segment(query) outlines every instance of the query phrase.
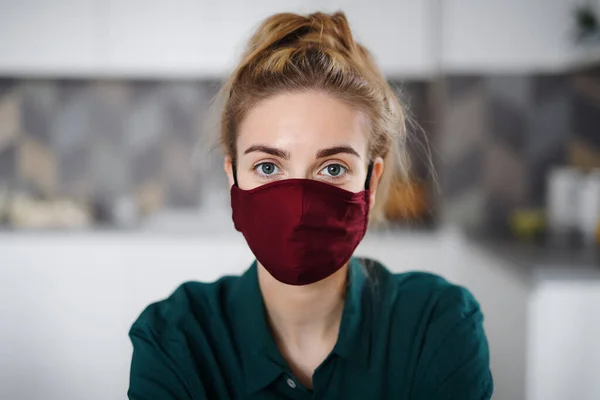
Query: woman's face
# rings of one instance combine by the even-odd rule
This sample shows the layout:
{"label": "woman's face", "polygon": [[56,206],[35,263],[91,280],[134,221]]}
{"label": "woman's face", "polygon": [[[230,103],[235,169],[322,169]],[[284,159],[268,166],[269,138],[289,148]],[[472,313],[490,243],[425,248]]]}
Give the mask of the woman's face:
{"label": "woman's face", "polygon": [[[276,95],[261,102],[248,112],[239,129],[237,144],[237,176],[239,188],[247,190],[278,180],[292,178],[315,179],[354,192],[363,191],[367,172],[368,160],[368,120],[365,115],[343,102],[322,92],[302,92]],[[383,162],[380,157],[374,161],[371,202],[372,207],[377,183],[383,171]],[[231,185],[233,185],[231,158],[226,156],[225,167]]]}

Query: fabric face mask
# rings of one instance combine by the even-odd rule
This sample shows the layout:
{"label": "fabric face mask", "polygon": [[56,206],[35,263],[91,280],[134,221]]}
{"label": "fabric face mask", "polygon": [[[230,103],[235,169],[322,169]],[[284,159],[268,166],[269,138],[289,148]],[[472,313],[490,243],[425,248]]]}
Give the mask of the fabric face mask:
{"label": "fabric face mask", "polygon": [[365,235],[368,223],[370,189],[369,185],[373,164],[369,164],[365,190],[355,193],[318,181],[307,179],[288,179],[272,182],[250,190],[241,190],[236,183],[231,188],[232,215],[235,228],[243,234],[251,250],[258,260],[274,278],[283,283],[293,285],[304,285],[317,282],[335,273],[349,260],[357,246]]}

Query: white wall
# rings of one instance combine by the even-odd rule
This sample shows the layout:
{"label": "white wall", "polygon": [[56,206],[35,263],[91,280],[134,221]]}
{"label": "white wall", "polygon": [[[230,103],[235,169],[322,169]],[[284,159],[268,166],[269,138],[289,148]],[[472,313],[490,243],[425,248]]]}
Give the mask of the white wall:
{"label": "white wall", "polygon": [[0,0],[0,75],[18,75],[190,77],[221,76],[234,66],[246,40],[262,19],[275,12],[288,11],[305,13],[317,10],[332,11],[340,9],[346,12],[356,37],[370,48],[386,73],[398,77],[428,77],[439,68],[445,71],[457,73],[474,72],[499,72],[556,71],[567,67],[573,58],[584,59],[583,55],[571,45],[570,30],[573,24],[572,9],[585,0],[489,0],[372,0],[367,2],[354,0],[258,0],[250,2],[242,0],[205,1],[201,0]]}
{"label": "white wall", "polygon": [[[188,280],[212,281],[225,274],[239,274],[247,268],[252,256],[240,235],[184,235],[108,233],[50,235],[38,234],[0,234],[0,367],[0,398],[25,400],[106,399],[123,399],[127,389],[131,348],[127,335],[129,327],[145,306],[168,295],[181,283]],[[484,325],[490,346],[491,366],[495,383],[494,400],[563,400],[567,399],[590,400],[599,398],[600,350],[600,281],[546,281],[538,287],[529,285],[506,261],[475,246],[456,231],[444,230],[434,234],[369,235],[355,253],[379,259],[393,271],[423,270],[439,274],[470,289],[480,303],[485,316]]]}
{"label": "white wall", "polygon": [[[225,274],[238,274],[247,268],[252,257],[241,236],[220,235],[212,237],[194,235],[126,234],[112,234],[19,235],[0,234],[0,322],[0,398],[25,400],[106,399],[125,399],[131,350],[127,334],[130,325],[146,305],[167,296],[181,283],[188,280],[213,280]],[[366,255],[379,259],[395,272],[419,269],[440,274],[455,282],[465,284],[478,296],[486,316],[486,327],[492,351],[492,365],[498,387],[506,388],[519,382],[515,366],[522,352],[521,334],[502,336],[504,325],[513,322],[514,309],[521,309],[519,291],[511,291],[512,283],[506,279],[496,279],[489,260],[480,258],[475,261],[482,272],[471,271],[455,258],[465,251],[455,247],[459,242],[452,231],[434,234],[370,236],[360,245],[356,255]],[[493,359],[498,354],[510,357],[513,362],[510,366]],[[507,293],[512,300],[506,302]]]}
{"label": "white wall", "polygon": [[196,238],[128,236],[124,234],[54,236],[36,235],[21,237],[2,235],[0,239],[0,308],[0,398],[10,400],[125,399],[127,390],[131,349],[127,334],[130,325],[147,304],[167,296],[181,283],[188,280],[213,280],[224,274],[238,274],[247,266],[251,255],[242,241]]}
{"label": "white wall", "polygon": [[0,74],[78,75],[176,77],[221,76],[233,67],[251,33],[264,18],[274,13],[286,11],[306,13],[318,10],[331,11],[341,10],[345,11],[358,38],[372,50],[384,71],[412,76],[428,74],[431,69],[427,18],[431,1],[400,0],[396,1],[374,0],[367,2],[348,0],[258,0],[250,2],[242,0],[209,1],[195,0],[80,0],[0,0],[0,66]]}
{"label": "white wall", "polygon": [[532,288],[529,282],[501,257],[496,254],[487,252],[474,245],[467,239],[458,234],[447,239],[447,247],[452,250],[445,256],[451,258],[456,275],[456,280],[471,290],[479,302],[484,313],[484,325],[490,348],[491,368],[494,380],[494,400],[516,400],[525,399],[527,383],[526,378],[527,350],[528,303]]}
{"label": "white wall", "polygon": [[583,0],[512,0],[490,1],[466,0],[442,0],[444,20],[443,27],[443,50],[442,61],[445,69],[449,71],[537,71],[552,71],[564,69],[569,63],[574,51],[572,36],[574,23],[573,10]]}
{"label": "white wall", "polygon": [[0,0],[0,74],[7,75],[14,74],[66,72],[66,74],[93,70],[98,65],[100,25],[97,0],[28,0],[22,1]]}
{"label": "white wall", "polygon": [[541,284],[533,294],[530,311],[531,315],[528,345],[529,364],[528,369],[528,400],[562,400],[566,399],[589,400],[600,400],[600,281],[596,279],[589,281],[551,281]]}
{"label": "white wall", "polygon": [[[224,236],[116,234],[19,235],[0,234],[0,322],[0,399],[40,400],[90,400],[123,399],[127,389],[131,349],[127,334],[130,325],[146,305],[167,296],[181,283],[188,280],[212,281],[225,274],[239,274],[249,266],[252,256],[241,236]],[[439,270],[441,266],[434,237],[409,237],[394,246],[390,246],[390,239],[363,246],[369,251],[381,252],[379,258],[400,270],[422,267],[431,270]]]}

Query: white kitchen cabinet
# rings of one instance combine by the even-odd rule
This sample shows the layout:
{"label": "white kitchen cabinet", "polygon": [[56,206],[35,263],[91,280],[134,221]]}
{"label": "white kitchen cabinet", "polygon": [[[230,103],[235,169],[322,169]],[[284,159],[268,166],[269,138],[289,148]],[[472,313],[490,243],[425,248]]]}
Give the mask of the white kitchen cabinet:
{"label": "white kitchen cabinet", "polygon": [[403,0],[392,2],[381,0],[366,2],[355,0],[285,0],[261,0],[250,2],[239,0],[212,1],[200,0],[145,1],[141,0],[25,0],[20,2],[0,0],[3,4],[0,22],[0,73],[7,75],[65,75],[166,78],[175,77],[221,77],[233,68],[251,34],[264,18],[274,13],[286,11],[304,13],[341,10],[346,12],[356,37],[370,49],[384,71],[393,77],[424,76],[431,72],[431,55],[428,19],[431,1],[417,1]]}
{"label": "white kitchen cabinet", "polygon": [[319,10],[328,12],[342,10],[347,15],[356,38],[370,49],[384,72],[389,76],[401,78],[426,78],[439,70],[446,73],[558,72],[598,58],[598,50],[584,50],[573,45],[573,10],[582,0],[545,1],[495,0],[483,2],[476,0],[370,0],[258,0],[254,1],[234,0],[211,1],[205,0],[0,0],[0,75],[15,75],[144,77],[153,78],[188,77],[192,78],[221,77],[232,69],[251,33],[265,17],[277,12],[288,11],[306,13]]}
{"label": "white kitchen cabinet", "polygon": [[20,0],[16,1],[0,0],[0,75],[21,75],[25,74],[48,75],[77,75],[95,70],[99,65],[101,26],[101,14],[98,0]]}
{"label": "white kitchen cabinet", "polygon": [[430,76],[434,68],[433,40],[431,27],[435,2],[431,0],[398,0],[394,1],[382,0],[361,1],[357,0],[312,0],[315,9],[329,12],[339,10],[344,11],[348,18],[356,40],[364,44],[372,53],[381,68],[387,75],[392,76],[417,78]]}
{"label": "white kitchen cabinet", "polygon": [[[100,232],[76,233],[0,233],[0,314],[0,399],[82,399],[91,400],[124,399],[127,391],[132,348],[127,333],[132,323],[149,303],[165,298],[180,284],[189,280],[212,281],[224,275],[240,274],[249,267],[253,257],[242,236],[231,228],[229,234],[200,233]],[[372,256],[386,263],[396,272],[418,268],[447,275],[442,250],[442,235],[431,234],[415,235],[399,235],[366,239],[358,254]]]}
{"label": "white kitchen cabinet", "polygon": [[300,1],[290,2],[264,1],[246,2],[241,0],[230,1],[177,0],[168,2],[136,0],[109,0],[107,9],[105,45],[107,70],[114,74],[139,75],[155,77],[186,76],[194,77],[203,76],[222,76],[233,68],[253,30],[263,18],[274,12],[286,10],[301,11]]}
{"label": "white kitchen cabinet", "polygon": [[[188,280],[212,281],[224,275],[243,273],[253,256],[241,236],[230,227],[217,233],[173,231],[58,233],[0,233],[0,303],[0,319],[5,325],[0,334],[0,399],[74,398],[105,399],[121,398],[126,391],[131,348],[126,331],[146,305],[167,296],[181,283]],[[507,257],[485,249],[450,228],[433,233],[369,233],[356,251],[357,255],[379,259],[394,272],[422,270],[439,274],[456,283],[466,286],[478,299],[485,317],[484,325],[490,347],[491,365],[495,383],[494,400],[561,400],[568,399],[589,400],[599,398],[600,350],[600,278],[576,279],[571,266],[550,268],[564,275],[527,277]]]}
{"label": "white kitchen cabinet", "polygon": [[600,398],[600,337],[600,281],[597,276],[588,279],[546,280],[540,283],[532,295],[530,310],[528,350],[528,393],[527,400],[561,400],[566,399],[595,400]]}
{"label": "white kitchen cabinet", "polygon": [[443,70],[452,73],[537,72],[547,72],[561,71],[568,67],[575,51],[573,40],[574,23],[573,12],[576,6],[584,3],[579,0],[564,0],[558,1],[536,0],[527,1],[517,0],[496,0],[490,1],[468,0],[446,0],[440,2],[443,23],[441,30],[442,46],[441,62]]}
{"label": "white kitchen cabinet", "polygon": [[274,13],[286,11],[307,13],[319,10],[326,11],[342,10],[346,12],[356,36],[370,48],[383,69],[391,75],[423,75],[430,71],[430,54],[427,35],[426,14],[428,1],[417,2],[406,0],[391,2],[379,0],[369,2],[345,0],[331,1],[318,0],[302,1],[285,1],[265,0],[250,2],[235,0],[212,2],[193,0],[179,0],[167,2],[151,2],[140,0],[110,0],[107,15],[107,65],[110,70],[130,74],[155,75],[211,75],[218,76],[233,68],[251,34],[264,18]]}

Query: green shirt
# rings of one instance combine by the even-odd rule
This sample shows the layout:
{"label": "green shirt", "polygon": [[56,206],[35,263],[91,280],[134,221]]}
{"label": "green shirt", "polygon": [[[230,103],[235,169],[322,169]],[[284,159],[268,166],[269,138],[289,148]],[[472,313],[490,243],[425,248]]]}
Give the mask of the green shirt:
{"label": "green shirt", "polygon": [[419,272],[393,274],[376,262],[354,258],[350,261],[348,286],[337,344],[313,374],[313,390],[309,390],[296,380],[277,347],[267,325],[263,302],[258,283],[256,262],[240,277],[225,277],[213,283],[188,282],[182,285],[167,299],[147,306],[129,332],[134,347],[128,395],[131,400],[236,399],[393,399],[438,400],[442,399],[485,400],[491,397],[493,386],[489,365],[489,351],[482,324],[483,318],[477,302],[466,289],[449,283],[436,275]]}

